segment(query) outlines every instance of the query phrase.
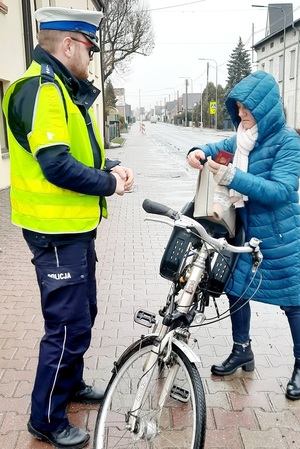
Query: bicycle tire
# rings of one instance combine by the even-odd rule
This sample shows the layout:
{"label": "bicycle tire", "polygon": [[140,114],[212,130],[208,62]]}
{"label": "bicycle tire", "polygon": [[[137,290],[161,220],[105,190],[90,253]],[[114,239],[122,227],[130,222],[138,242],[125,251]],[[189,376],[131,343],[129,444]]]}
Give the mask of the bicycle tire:
{"label": "bicycle tire", "polygon": [[[201,378],[197,368],[176,344],[172,343],[172,355],[176,360],[179,366],[172,389],[173,398],[169,395],[165,402],[161,415],[159,428],[150,439],[140,438],[137,434],[133,434],[126,429],[126,415],[132,406],[137,384],[142,375],[142,367],[152,347],[155,336],[151,336],[140,340],[127,349],[116,364],[116,369],[107,387],[103,404],[98,412],[94,436],[94,449],[111,449],[118,448],[143,449],[147,448],[156,449],[166,448],[187,449],[204,449],[206,422],[206,406],[204,392]],[[156,364],[153,375],[140,411],[140,416],[148,422],[157,414],[156,403],[164,384],[163,380],[168,372],[168,367]],[[185,402],[181,401],[183,395]]]}

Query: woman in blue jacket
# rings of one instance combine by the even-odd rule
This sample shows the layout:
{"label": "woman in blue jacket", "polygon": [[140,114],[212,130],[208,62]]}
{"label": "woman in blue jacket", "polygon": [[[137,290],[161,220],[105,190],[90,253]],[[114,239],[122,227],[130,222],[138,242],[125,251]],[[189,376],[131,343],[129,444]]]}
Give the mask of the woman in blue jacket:
{"label": "woman in blue jacket", "polygon": [[[193,147],[188,156],[189,164],[198,169],[202,167],[200,161],[208,158],[208,166],[219,186],[227,191],[229,202],[234,204],[243,224],[247,242],[254,236],[262,241],[261,248],[264,258],[260,269],[250,286],[252,262],[250,255],[241,255],[226,291],[230,303],[233,343],[232,352],[224,362],[211,368],[212,373],[220,376],[232,374],[240,367],[247,371],[254,371],[254,356],[251,349],[250,328],[250,310],[249,299],[280,306],[287,316],[293,340],[295,361],[294,370],[286,390],[286,397],[290,399],[300,399],[300,219],[299,197],[298,193],[300,172],[300,139],[296,131],[286,125],[284,112],[277,82],[271,75],[263,71],[257,71],[240,81],[232,90],[226,99],[226,106],[237,131],[236,135],[220,142]],[[234,154],[233,162],[227,166],[212,161],[220,149]]]}

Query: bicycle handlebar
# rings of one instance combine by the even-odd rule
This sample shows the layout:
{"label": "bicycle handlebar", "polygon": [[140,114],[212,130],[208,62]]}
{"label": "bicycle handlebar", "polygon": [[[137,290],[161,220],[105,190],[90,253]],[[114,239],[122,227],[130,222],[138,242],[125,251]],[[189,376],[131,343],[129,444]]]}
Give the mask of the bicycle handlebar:
{"label": "bicycle handlebar", "polygon": [[157,202],[147,199],[146,198],[143,202],[142,206],[144,210],[148,213],[152,213],[153,214],[166,216],[175,220],[180,218],[180,214],[176,211],[167,206]]}
{"label": "bicycle handlebar", "polygon": [[[195,229],[203,240],[219,250],[228,250],[234,253],[252,253],[254,256],[254,262],[256,266],[260,265],[263,258],[259,245],[261,241],[255,237],[251,238],[250,242],[246,242],[244,246],[236,246],[229,244],[225,238],[219,238],[217,239],[211,236],[199,222],[176,211],[167,206],[145,198],[142,205],[143,209],[148,213],[165,216],[171,218],[176,226],[183,227],[187,229]],[[152,218],[151,220],[167,223],[166,220],[161,220]]]}

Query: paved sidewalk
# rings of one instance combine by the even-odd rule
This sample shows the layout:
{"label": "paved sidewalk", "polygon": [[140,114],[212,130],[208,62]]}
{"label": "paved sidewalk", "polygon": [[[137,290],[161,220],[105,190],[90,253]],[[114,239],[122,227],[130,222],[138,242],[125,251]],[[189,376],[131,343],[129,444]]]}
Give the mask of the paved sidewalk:
{"label": "paved sidewalk", "polygon": [[[94,330],[92,344],[86,356],[85,381],[104,387],[108,381],[113,362],[133,340],[149,331],[133,322],[133,313],[139,307],[156,312],[163,303],[168,289],[168,283],[158,275],[160,259],[171,230],[167,225],[143,221],[146,215],[141,206],[144,199],[149,198],[179,209],[192,198],[195,185],[195,175],[186,165],[178,166],[177,160],[163,147],[158,147],[147,135],[140,132],[138,125],[134,125],[126,137],[124,147],[107,150],[109,158],[120,158],[123,164],[133,168],[135,175],[135,186],[133,192],[120,197],[108,198],[110,217],[100,225],[97,246],[99,263],[97,268],[99,311]],[[199,354],[201,361],[199,368],[203,380],[208,408],[206,449],[300,449],[300,401],[288,401],[284,395],[286,384],[291,374],[293,363],[291,340],[286,319],[279,308],[252,303],[252,342],[256,360],[256,368],[253,373],[239,372],[224,379],[211,377],[210,366],[228,355],[231,349],[230,326],[228,319],[202,328],[195,333],[195,351]],[[27,433],[26,426],[29,411],[30,397],[36,368],[39,340],[43,333],[43,323],[40,310],[39,295],[29,251],[22,238],[21,231],[10,223],[9,190],[0,190],[0,299],[1,309],[0,322],[0,449],[50,449],[49,445],[35,440]],[[69,408],[70,421],[76,425],[86,428],[91,432],[91,440],[87,448],[91,449],[98,406],[71,404]],[[221,311],[226,307],[226,299],[218,301]]]}

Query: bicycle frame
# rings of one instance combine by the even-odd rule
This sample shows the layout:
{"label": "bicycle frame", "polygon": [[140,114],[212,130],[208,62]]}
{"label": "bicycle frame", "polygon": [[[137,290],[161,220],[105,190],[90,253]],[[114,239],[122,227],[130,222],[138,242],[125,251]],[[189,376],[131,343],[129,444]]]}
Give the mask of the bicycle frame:
{"label": "bicycle frame", "polygon": [[[129,443],[136,447],[147,447],[157,440],[159,444],[167,439],[171,447],[203,448],[205,440],[205,425],[206,413],[204,392],[200,376],[196,364],[201,361],[188,344],[190,336],[190,325],[200,325],[205,319],[204,310],[209,303],[208,296],[219,297],[225,284],[218,277],[214,278],[221,286],[217,292],[211,288],[209,263],[216,266],[216,272],[224,273],[223,265],[216,261],[219,257],[224,258],[227,253],[251,253],[253,270],[257,270],[262,260],[258,239],[253,238],[243,246],[232,246],[224,237],[216,238],[210,235],[200,223],[161,204],[146,199],[143,204],[144,211],[161,217],[149,216],[145,219],[167,224],[175,228],[170,238],[162,260],[160,274],[172,283],[166,302],[159,313],[163,318],[159,331],[143,337],[128,347],[115,364],[112,377],[105,394],[106,398],[99,413],[95,440],[97,449],[116,447],[121,441],[127,448]],[[135,312],[134,322],[150,327],[156,324],[155,314],[141,309]],[[180,419],[168,419],[172,410],[182,415]],[[183,436],[181,441],[176,440],[177,431]],[[219,255],[224,249],[226,254]],[[231,273],[227,266],[226,273]],[[182,421],[187,418],[182,428]],[[171,437],[173,429],[176,433]]]}
{"label": "bicycle frame", "polygon": [[[159,354],[163,353],[164,350],[168,344],[168,350],[166,355],[162,360],[163,362],[167,362],[170,356],[172,343],[176,338],[177,329],[170,331],[168,327],[163,324],[158,336],[158,342],[157,346],[153,346],[149,357],[143,369],[145,373],[140,382],[132,408],[129,414],[129,419],[127,429],[133,431],[136,427],[136,421],[138,417],[138,411],[140,408],[143,401],[145,391],[146,391],[151,379],[152,372],[152,368],[157,362]],[[182,295],[177,304],[177,310],[184,313],[188,310],[192,303],[195,291],[200,281],[205,269],[205,263],[210,251],[203,245],[193,265],[188,283],[185,287]],[[160,397],[159,404],[162,410],[165,400],[171,390],[176,373],[176,365],[174,365],[168,376],[163,393],[163,397]],[[195,361],[199,362],[199,359],[194,353],[191,357],[191,349],[189,352],[189,358]],[[190,349],[185,342],[184,346]]]}
{"label": "bicycle frame", "polygon": [[[236,247],[229,244],[224,238],[216,239],[210,236],[205,230],[201,224],[188,217],[174,213],[177,218],[172,220],[163,218],[151,217],[146,217],[146,220],[159,222],[188,229],[194,228],[203,239],[204,243],[199,250],[190,270],[186,284],[181,295],[176,304],[176,309],[179,313],[186,314],[191,307],[196,290],[201,280],[206,268],[206,261],[210,254],[217,250],[228,249],[234,252],[253,252],[253,250],[260,254],[259,250],[257,250],[259,243],[258,239],[253,239],[252,244],[248,246],[240,247]],[[159,355],[163,353],[166,347],[168,347],[167,355],[161,360],[166,363],[170,357],[172,343],[178,344],[180,341],[181,345],[188,354],[190,360],[199,362],[199,358],[193,352],[187,344],[189,337],[188,331],[185,333],[186,343],[179,340],[178,329],[171,330],[163,323],[157,338],[157,344],[153,345],[151,352],[143,368],[144,374],[140,380],[136,395],[131,409],[128,415],[127,429],[132,432],[136,431],[136,427],[139,411],[142,405],[145,393],[150,382],[153,370],[152,369],[158,361]],[[164,389],[159,400],[161,411],[165,401],[171,391],[176,373],[176,364],[174,364],[166,380]],[[158,429],[158,424],[160,416],[158,416],[154,428]],[[170,214],[169,208],[167,213]],[[148,437],[144,434],[144,438]]]}

